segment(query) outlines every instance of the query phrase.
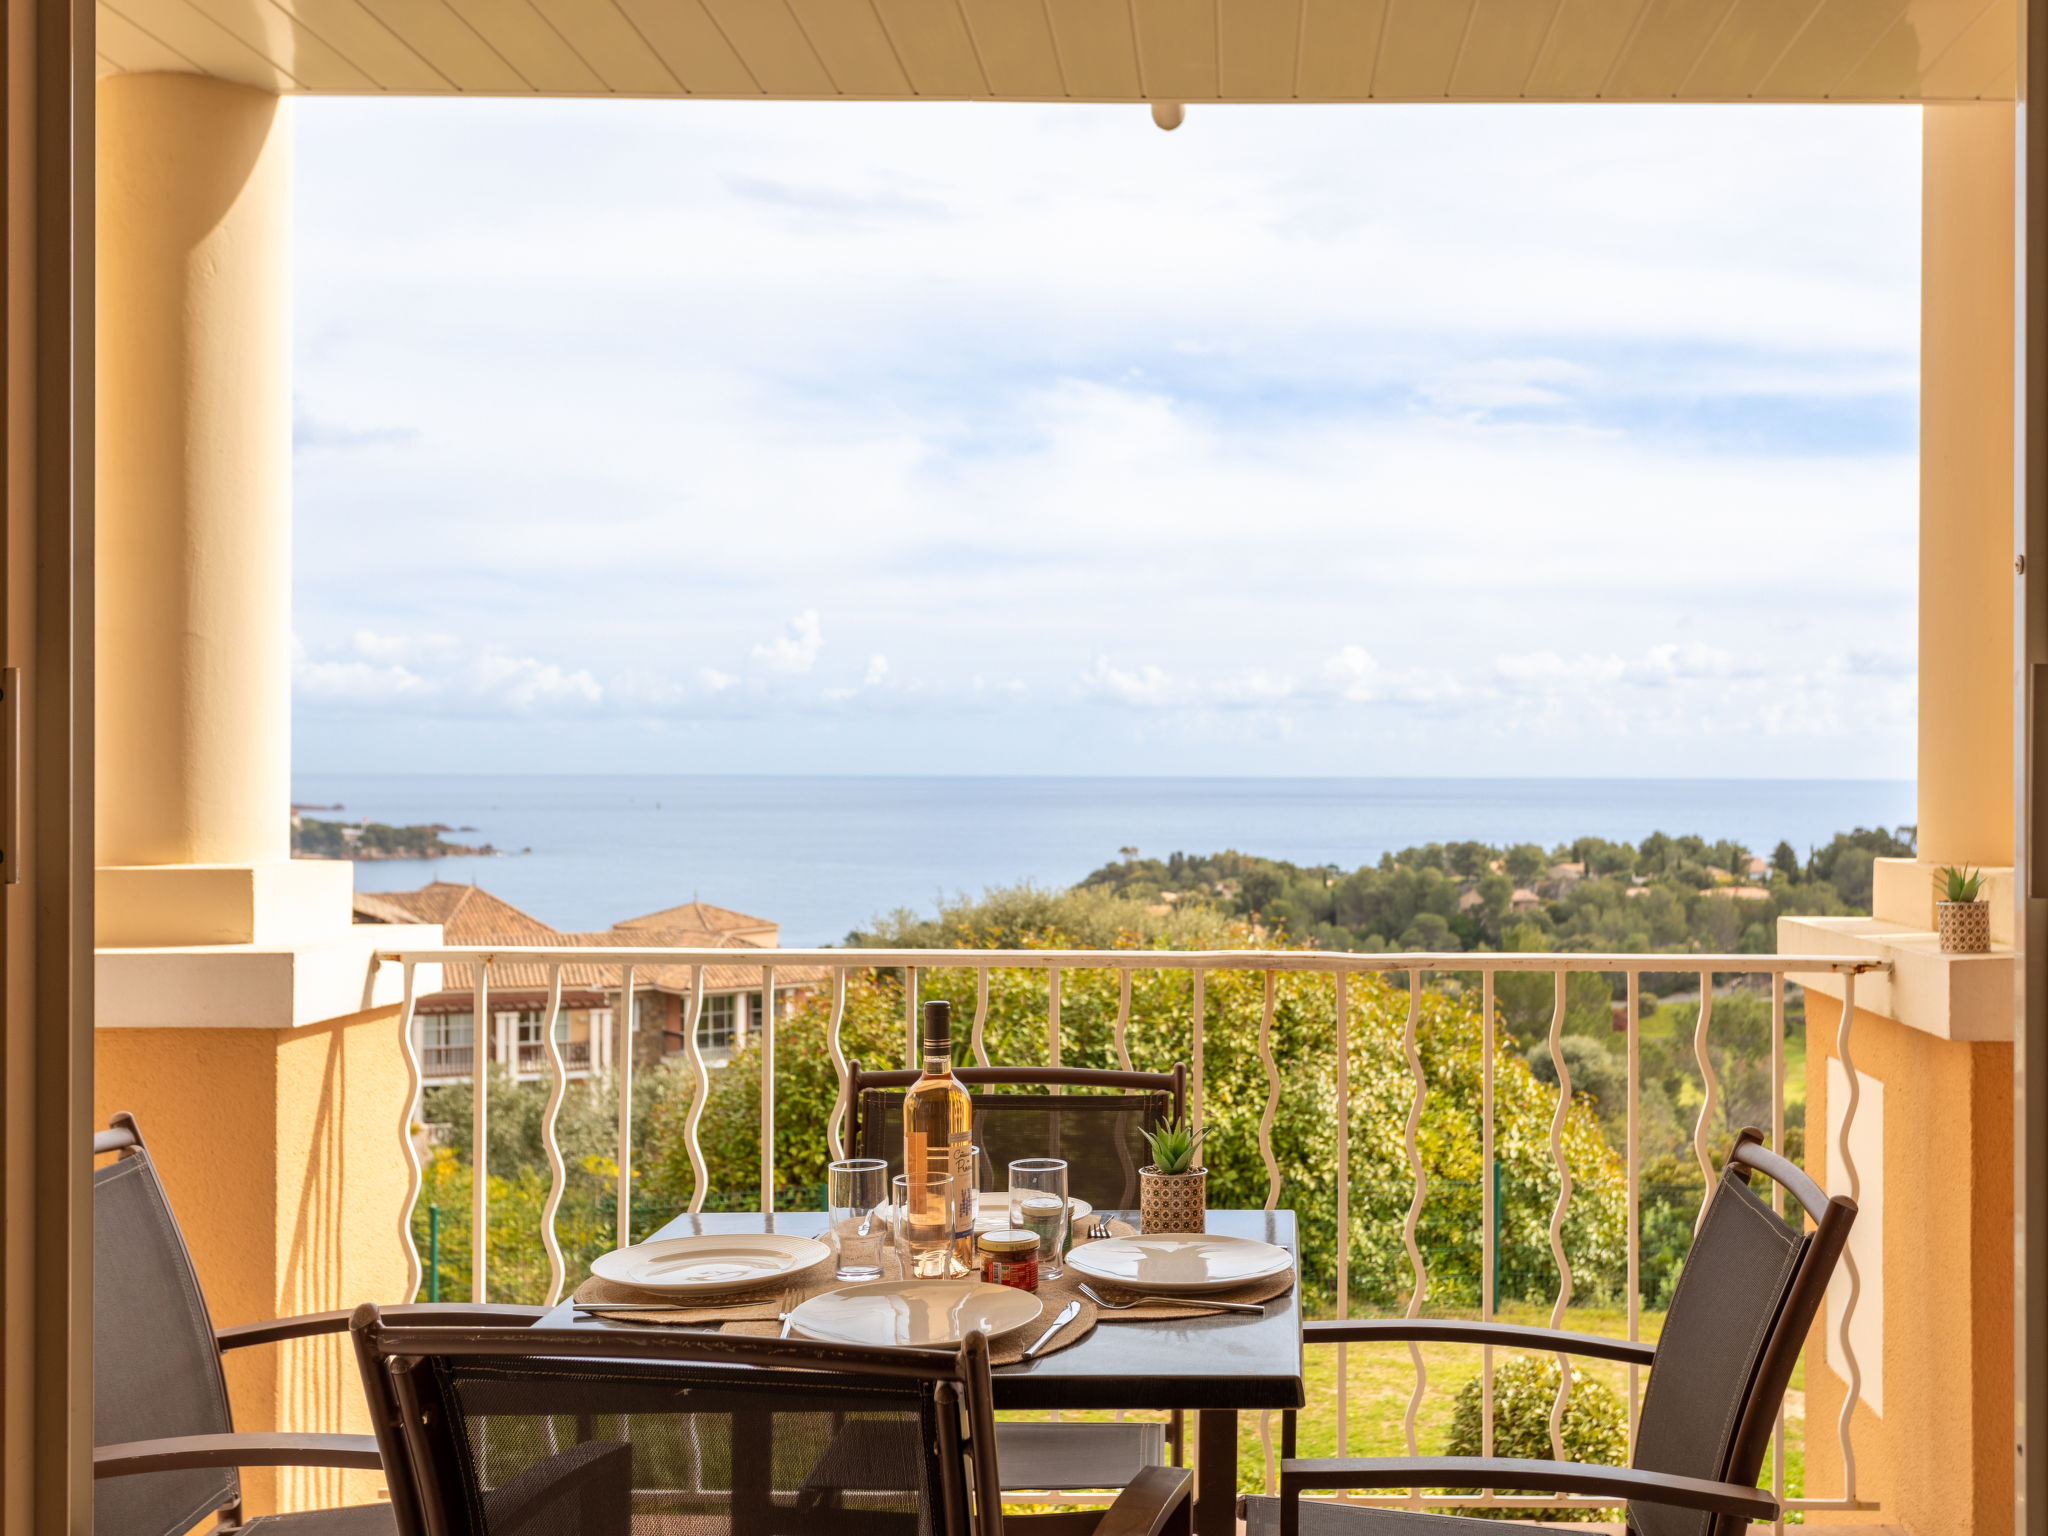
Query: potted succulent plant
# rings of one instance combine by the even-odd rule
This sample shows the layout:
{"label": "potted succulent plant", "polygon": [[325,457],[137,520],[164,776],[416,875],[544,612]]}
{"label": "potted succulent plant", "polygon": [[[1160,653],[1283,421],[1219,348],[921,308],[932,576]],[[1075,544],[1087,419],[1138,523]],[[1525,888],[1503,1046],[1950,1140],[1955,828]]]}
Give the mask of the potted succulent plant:
{"label": "potted succulent plant", "polygon": [[1184,1120],[1170,1120],[1157,1131],[1143,1130],[1154,1161],[1140,1170],[1140,1228],[1145,1234],[1205,1231],[1206,1168],[1197,1166],[1195,1160],[1205,1131],[1192,1129]]}
{"label": "potted succulent plant", "polygon": [[1982,878],[1980,871],[1948,865],[1936,872],[1937,889],[1941,893],[1936,902],[1937,922],[1940,948],[1945,952],[1980,953],[1990,949],[1989,901],[1981,898]]}

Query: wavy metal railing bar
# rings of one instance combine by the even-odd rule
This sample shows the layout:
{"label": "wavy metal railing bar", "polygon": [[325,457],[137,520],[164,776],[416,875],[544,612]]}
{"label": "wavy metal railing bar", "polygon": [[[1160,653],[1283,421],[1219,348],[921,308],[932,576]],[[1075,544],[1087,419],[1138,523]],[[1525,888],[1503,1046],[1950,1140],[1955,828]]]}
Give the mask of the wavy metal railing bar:
{"label": "wavy metal railing bar", "polygon": [[972,1026],[972,1050],[977,1065],[983,1067],[991,1066],[985,1044],[985,1029],[989,1007],[990,968],[984,965],[976,967],[976,1009]]}
{"label": "wavy metal railing bar", "polygon": [[1713,996],[1711,971],[1701,971],[1700,976],[1700,1002],[1693,1042],[1694,1055],[1702,1077],[1704,1090],[1700,1111],[1694,1128],[1693,1145],[1703,1181],[1702,1201],[1695,1222],[1695,1237],[1704,1222],[1707,1208],[1715,1187],[1715,1175],[1708,1149],[1707,1130],[1719,1100],[1718,1082],[1707,1049],[1707,1039],[1711,1020]]}
{"label": "wavy metal railing bar", "polygon": [[[1350,1173],[1349,1009],[1347,972],[1339,970],[1334,976],[1335,1010],[1337,1161],[1337,1317],[1347,1320],[1350,1314],[1350,1258],[1352,1239]],[[1348,1457],[1348,1345],[1340,1342],[1336,1347],[1337,1373],[1336,1433],[1338,1458]]]}
{"label": "wavy metal railing bar", "polygon": [[[1055,964],[1048,971],[1047,1058],[1049,1066],[1056,1068],[1062,1066],[1062,968]],[[1059,1085],[1053,1085],[1051,1091],[1057,1094],[1060,1090]]]}
{"label": "wavy metal railing bar", "polygon": [[487,1042],[492,1038],[488,1009],[488,977],[490,960],[487,956],[476,968],[473,990],[472,1034],[476,1068],[472,1076],[472,1302],[480,1304],[487,1302],[486,1273],[488,1250],[488,1053]]}
{"label": "wavy metal railing bar", "polygon": [[616,1224],[618,1244],[622,1247],[631,1244],[632,1186],[631,1103],[633,1068],[635,965],[629,961],[621,967],[620,1005],[614,1018],[614,1038],[617,1044],[617,1059],[614,1065],[617,1105],[616,1167],[617,1171]]}
{"label": "wavy metal railing bar", "polygon": [[[684,1139],[692,1170],[692,1190],[689,1209],[692,1214],[701,1212],[708,1190],[708,1165],[701,1146],[699,1131],[708,1098],[708,1074],[702,1053],[700,1038],[705,968],[701,962],[690,967],[690,1003],[685,1030],[685,1049],[692,1073],[692,1100],[685,1118]],[[841,1065],[840,1080],[844,1092],[847,1077]]]}
{"label": "wavy metal railing bar", "polygon": [[918,966],[914,962],[903,965],[905,998],[906,1069],[915,1070],[922,1066],[921,1040],[920,1036]]}
{"label": "wavy metal railing bar", "polygon": [[[1862,1373],[1850,1335],[1851,1322],[1860,1296],[1860,1277],[1854,1253],[1845,1244],[1840,1258],[1848,1278],[1848,1293],[1838,1321],[1838,1338],[1850,1376],[1836,1427],[1844,1471],[1843,1500],[1850,1505],[1856,1501],[1856,1462],[1850,1435],[1853,1414],[1860,1397]],[[1851,1130],[1860,1100],[1860,1078],[1850,1050],[1850,1035],[1855,1009],[1855,973],[1844,976],[1844,993],[1836,1041],[1836,1057],[1840,1061],[1849,1090],[1834,1151],[1839,1156],[1850,1200],[1860,1199],[1860,1176],[1850,1143]]]}
{"label": "wavy metal railing bar", "polygon": [[[1772,1032],[1771,1055],[1772,1107],[1772,1149],[1782,1154],[1785,1146],[1784,1099],[1785,978],[1780,975],[1772,977]],[[1784,1503],[1786,1494],[1785,1477],[1786,1415],[1781,1402],[1773,1431],[1772,1490],[1780,1505],[1778,1518],[1773,1522],[1775,1536],[1783,1536],[1785,1525]],[[1783,1215],[1782,1187],[1774,1180],[1769,1180],[1771,1210]]]}
{"label": "wavy metal railing bar", "polygon": [[774,1193],[775,1103],[774,1079],[776,1032],[775,981],[776,966],[769,964],[763,966],[760,1111],[760,1195],[762,1212],[769,1213],[775,1209]]}
{"label": "wavy metal railing bar", "polygon": [[[1640,1012],[1640,973],[1631,972],[1626,979],[1626,1089],[1625,1170],[1628,1195],[1626,1220],[1627,1246],[1626,1268],[1628,1340],[1635,1343],[1640,1338],[1640,1209],[1639,1186],[1640,1160]],[[1631,1458],[1634,1454],[1640,1398],[1640,1368],[1632,1363],[1627,1368],[1626,1441]]]}
{"label": "wavy metal railing bar", "polygon": [[[841,1040],[846,998],[847,973],[845,966],[835,966],[832,972],[832,997],[827,1036],[829,1054],[834,1066],[838,1087],[828,1123],[827,1139],[831,1158],[836,1161],[847,1157],[843,1141],[843,1133],[850,1102],[850,1075]],[[980,1021],[977,1014],[976,1034],[978,1047]]]}
{"label": "wavy metal railing bar", "polygon": [[541,1236],[550,1266],[550,1282],[545,1305],[554,1306],[559,1300],[566,1281],[566,1265],[554,1224],[566,1189],[566,1168],[557,1137],[558,1116],[566,1091],[566,1069],[555,1034],[561,1006],[563,967],[558,963],[549,966],[548,1000],[543,1021],[543,1042],[550,1075],[550,1090],[542,1125],[542,1140],[550,1171],[550,1185],[541,1216]]}
{"label": "wavy metal railing bar", "polygon": [[[1559,1195],[1552,1212],[1549,1233],[1551,1251],[1560,1273],[1559,1287],[1549,1326],[1560,1330],[1573,1290],[1573,1277],[1562,1239],[1563,1224],[1573,1189],[1572,1175],[1563,1150],[1562,1134],[1572,1097],[1570,1072],[1561,1047],[1567,995],[1567,974],[1559,969],[1554,982],[1554,1007],[1549,1036],[1550,1056],[1558,1077],[1558,1103],[1552,1119],[1550,1144],[1560,1183]],[[1554,1459],[1565,1460],[1562,1426],[1571,1391],[1574,1370],[1569,1356],[1558,1353],[1562,1373],[1549,1418],[1549,1434]]]}
{"label": "wavy metal railing bar", "polygon": [[1132,972],[1127,969],[1119,972],[1120,981],[1118,1010],[1113,1025],[1113,1043],[1120,1069],[1127,1072],[1133,1070],[1128,1047],[1127,1034],[1132,1002]]}
{"label": "wavy metal railing bar", "polygon": [[414,962],[406,959],[402,968],[403,994],[398,1024],[400,1051],[408,1071],[408,1091],[399,1121],[400,1144],[407,1171],[407,1194],[399,1209],[399,1234],[407,1268],[407,1283],[402,1298],[409,1303],[417,1298],[424,1269],[411,1230],[412,1215],[423,1187],[423,1172],[412,1130],[414,1111],[420,1105],[423,1077],[414,1035],[416,999]]}
{"label": "wavy metal railing bar", "polygon": [[[1419,1319],[1427,1290],[1427,1274],[1416,1238],[1417,1225],[1426,1200],[1427,1176],[1420,1152],[1418,1136],[1427,1086],[1417,1040],[1421,1001],[1422,971],[1409,971],[1409,1000],[1404,1033],[1404,1049],[1414,1086],[1404,1142],[1415,1188],[1403,1226],[1403,1240],[1411,1263],[1412,1285],[1406,1317]],[[1408,1344],[1415,1380],[1404,1419],[1404,1434],[1409,1457],[1418,1455],[1416,1421],[1426,1388],[1427,1374],[1419,1343],[1412,1340]],[[1410,1491],[1419,1497],[1420,1487]]]}
{"label": "wavy metal railing bar", "polygon": [[1276,973],[1268,969],[1264,973],[1264,990],[1257,1045],[1258,1055],[1264,1067],[1268,1089],[1266,1101],[1258,1124],[1257,1138],[1260,1155],[1268,1175],[1268,1187],[1263,1209],[1276,1209],[1281,1185],[1280,1171],[1272,1149],[1272,1129],[1275,1121],[1281,1085],[1281,1079],[1271,1049],[1271,1034],[1276,1005]]}
{"label": "wavy metal railing bar", "polygon": [[[1495,1317],[1497,1281],[1495,1254],[1497,1216],[1493,1191],[1495,1176],[1495,1131],[1494,1124],[1496,1027],[1494,975],[1490,971],[1482,976],[1481,1028],[1482,1040],[1482,1191],[1482,1317],[1489,1322]],[[1492,1345],[1482,1346],[1481,1427],[1481,1455],[1490,1458],[1494,1453],[1494,1359]]]}

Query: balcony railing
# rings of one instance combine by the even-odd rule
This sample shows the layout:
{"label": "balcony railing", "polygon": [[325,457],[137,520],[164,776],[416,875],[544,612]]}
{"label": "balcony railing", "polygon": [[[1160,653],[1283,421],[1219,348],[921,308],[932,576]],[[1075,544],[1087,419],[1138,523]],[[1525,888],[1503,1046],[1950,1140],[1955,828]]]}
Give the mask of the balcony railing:
{"label": "balcony railing", "polygon": [[[1283,1183],[1272,1139],[1283,1088],[1272,1040],[1278,975],[1306,973],[1328,978],[1337,1103],[1350,1103],[1351,1017],[1347,988],[1361,975],[1406,976],[1407,1010],[1402,1048],[1413,1085],[1403,1141],[1414,1186],[1401,1235],[1412,1278],[1405,1314],[1419,1317],[1431,1283],[1416,1231],[1430,1185],[1417,1137],[1429,1091],[1417,1035],[1427,977],[1478,977],[1481,995],[1480,1167],[1495,1163],[1496,978],[1504,974],[1544,973],[1554,984],[1547,1043],[1559,1079],[1547,1146],[1559,1185],[1547,1232],[1558,1275],[1548,1326],[1563,1327],[1575,1287],[1563,1233],[1575,1193],[1563,1141],[1573,1089],[1564,1049],[1568,977],[1581,972],[1624,977],[1628,1014],[1625,1172],[1627,1200],[1627,1338],[1639,1339],[1641,1200],[1639,1030],[1641,980],[1644,974],[1697,976],[1699,1008],[1691,1042],[1704,1089],[1690,1144],[1704,1185],[1701,1212],[1716,1183],[1708,1136],[1722,1093],[1708,1049],[1718,975],[1768,979],[1771,1002],[1771,1145],[1784,1146],[1786,978],[1827,972],[1842,977],[1844,1000],[1834,1046],[1849,1086],[1828,1155],[1851,1199],[1861,1185],[1850,1137],[1861,1089],[1850,1041],[1858,974],[1889,969],[1880,961],[1797,955],[1473,953],[1360,954],[1308,951],[827,950],[778,950],[760,963],[763,994],[775,995],[777,966],[829,968],[832,982],[828,1045],[840,1087],[826,1133],[832,1157],[842,1157],[849,1076],[841,1036],[851,972],[900,970],[903,978],[905,1063],[918,1066],[919,974],[935,970],[974,972],[977,1001],[969,1037],[974,1060],[984,1066],[992,971],[1045,972],[1045,1060],[1060,1066],[1062,977],[1077,970],[1115,973],[1120,987],[1112,1038],[1117,1065],[1132,1070],[1129,1040],[1133,976],[1141,972],[1179,972],[1189,976],[1190,1114],[1199,1128],[1203,1115],[1207,978],[1220,972],[1261,975],[1264,998],[1254,1045],[1267,1083],[1256,1143],[1266,1176],[1265,1209],[1276,1208]],[[565,1167],[553,1130],[571,1061],[552,1039],[565,964],[616,966],[621,997],[632,996],[636,967],[691,967],[684,1045],[698,1084],[706,1082],[700,1039],[702,966],[735,964],[732,950],[519,948],[510,950],[452,947],[381,952],[372,963],[402,966],[405,998],[398,1037],[419,1091],[422,1064],[411,1046],[415,967],[446,962],[474,966],[474,1017],[486,1018],[493,962],[549,967],[548,1043],[532,1047],[552,1084],[544,1134],[552,1181],[539,1233],[550,1263],[549,1304],[559,1300],[568,1276],[553,1224],[565,1187]],[[1848,1390],[1835,1428],[1844,1482],[1837,1496],[1785,1498],[1785,1425],[1780,1414],[1772,1462],[1772,1486],[1787,1511],[1875,1509],[1859,1498],[1851,1422],[1863,1379],[1850,1329],[1861,1288],[1854,1256],[1845,1250],[1846,1300],[1833,1321]],[[1335,1115],[1336,1231],[1301,1230],[1302,1247],[1334,1246],[1337,1314],[1348,1317],[1352,1303],[1352,1168],[1350,1115]],[[760,1029],[759,1203],[764,1212],[775,1209],[775,1009],[767,1008]],[[1346,1497],[1347,1501],[1436,1507],[1590,1509],[1612,1505],[1596,1498],[1411,1493]],[[613,1058],[618,1075],[617,1204],[620,1243],[631,1240],[631,1052],[622,1041]],[[486,1300],[485,1095],[478,1094],[473,1127],[472,1294]],[[687,1114],[683,1135],[694,1179],[690,1211],[702,1210],[709,1174],[698,1133],[707,1095],[699,1089]],[[421,1174],[407,1114],[398,1135],[413,1180],[399,1232],[415,1293],[422,1272],[409,1221]],[[1496,1311],[1496,1208],[1481,1199],[1482,1313]],[[1349,1454],[1349,1346],[1339,1345],[1336,1375],[1337,1455]],[[1410,1344],[1415,1381],[1402,1424],[1408,1455],[1417,1455],[1417,1417],[1428,1381],[1421,1350]],[[1574,1382],[1571,1362],[1560,1355],[1561,1377],[1548,1422],[1552,1453],[1564,1459],[1562,1424]],[[1481,1361],[1481,1454],[1493,1455],[1494,1361],[1489,1347]],[[1638,1367],[1627,1368],[1627,1434],[1632,1448],[1642,1387]],[[1275,1473],[1273,1426],[1267,1414],[1259,1424],[1269,1493]]]}
{"label": "balcony railing", "polygon": [[[472,1046],[427,1044],[419,1049],[419,1067],[422,1078],[430,1083],[470,1078],[474,1069],[474,1050]],[[516,1046],[517,1076],[524,1078],[540,1077],[551,1070],[545,1046],[537,1042],[521,1042]],[[561,1060],[566,1071],[574,1076],[590,1071],[591,1054],[588,1042],[563,1042],[560,1046]]]}
{"label": "balcony railing", "polygon": [[420,1049],[420,1067],[423,1077],[429,1080],[466,1078],[472,1074],[474,1053],[472,1046],[430,1045]]}
{"label": "balcony railing", "polygon": [[[517,1072],[522,1077],[537,1077],[552,1070],[546,1045],[540,1042],[520,1042],[517,1046]],[[586,1042],[559,1042],[560,1060],[568,1073],[585,1073],[590,1068],[590,1045]]]}

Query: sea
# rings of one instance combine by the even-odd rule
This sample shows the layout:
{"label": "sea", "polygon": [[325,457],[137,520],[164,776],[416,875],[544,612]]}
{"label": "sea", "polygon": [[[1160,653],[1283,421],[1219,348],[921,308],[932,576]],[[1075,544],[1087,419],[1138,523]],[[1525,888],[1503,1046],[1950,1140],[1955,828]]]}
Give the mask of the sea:
{"label": "sea", "polygon": [[1305,864],[1353,868],[1409,846],[1458,840],[1555,846],[1586,835],[1633,843],[1654,831],[1734,839],[1765,855],[1782,839],[1803,853],[1848,828],[1909,824],[1917,813],[1911,780],[1478,779],[1105,777],[780,777],[298,773],[293,800],[337,820],[449,825],[448,840],[499,849],[497,856],[356,863],[357,890],[411,889],[434,880],[477,884],[559,929],[585,932],[695,898],[780,922],[785,947],[835,945],[876,917],[902,907],[929,913],[940,899],[1024,881],[1064,888],[1135,846],[1144,857],[1233,850]]}

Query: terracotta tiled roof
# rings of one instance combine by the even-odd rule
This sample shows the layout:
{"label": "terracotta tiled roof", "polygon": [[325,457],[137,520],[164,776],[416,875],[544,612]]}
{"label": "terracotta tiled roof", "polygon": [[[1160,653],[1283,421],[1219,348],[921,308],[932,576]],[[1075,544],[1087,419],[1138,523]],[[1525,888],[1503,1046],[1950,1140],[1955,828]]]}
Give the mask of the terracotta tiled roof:
{"label": "terracotta tiled roof", "polygon": [[[378,893],[376,905],[406,913],[400,918],[376,917],[368,920],[441,924],[447,945],[465,945],[483,942],[554,942],[559,936],[557,930],[477,886],[435,881],[415,891]],[[366,915],[362,896],[357,896],[357,912]]]}
{"label": "terracotta tiled roof", "polygon": [[[617,930],[593,933],[552,933],[540,939],[527,936],[481,936],[458,941],[465,946],[503,945],[508,952],[527,947],[586,948],[712,948],[732,950],[749,956],[745,963],[704,966],[706,992],[756,990],[762,981],[761,962],[773,957],[773,950],[738,937],[687,930],[635,930],[628,940]],[[545,991],[549,983],[547,962],[514,959],[494,960],[490,968],[490,984],[495,991]],[[568,963],[563,966],[564,989],[605,990],[619,986],[618,965]],[[683,992],[689,989],[691,965],[637,965],[635,986]],[[777,967],[777,986],[820,986],[829,982],[829,968],[813,965]],[[443,991],[468,993],[475,985],[475,965],[462,962],[443,963]]]}
{"label": "terracotta tiled roof", "polygon": [[388,896],[379,893],[355,892],[352,897],[354,921],[358,923],[383,924],[413,924],[421,921],[410,908]]}
{"label": "terracotta tiled roof", "polygon": [[618,922],[614,926],[621,929],[699,929],[722,933],[765,934],[772,943],[780,925],[773,921],[694,900],[682,905]]}

